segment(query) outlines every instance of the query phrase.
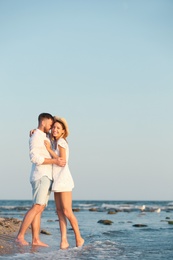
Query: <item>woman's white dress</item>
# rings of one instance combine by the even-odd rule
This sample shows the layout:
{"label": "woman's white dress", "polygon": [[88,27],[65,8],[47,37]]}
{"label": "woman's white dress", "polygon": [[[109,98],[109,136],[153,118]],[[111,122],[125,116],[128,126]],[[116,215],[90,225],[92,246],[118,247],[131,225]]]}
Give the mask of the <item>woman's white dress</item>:
{"label": "woman's white dress", "polygon": [[55,152],[59,157],[59,150],[58,145],[66,149],[66,164],[64,167],[56,166],[58,165],[53,165],[53,180],[52,191],[55,192],[61,192],[72,191],[73,187],[74,189],[74,184],[73,179],[70,172],[68,164],[69,154],[69,148],[68,144],[65,139],[61,138],[57,141],[57,147],[55,151]]}

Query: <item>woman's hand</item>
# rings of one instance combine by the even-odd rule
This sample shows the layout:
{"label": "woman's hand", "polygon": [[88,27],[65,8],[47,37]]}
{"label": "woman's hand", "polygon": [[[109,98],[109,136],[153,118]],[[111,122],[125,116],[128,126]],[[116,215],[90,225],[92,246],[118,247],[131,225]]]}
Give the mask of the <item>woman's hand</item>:
{"label": "woman's hand", "polygon": [[51,149],[51,145],[49,141],[45,140],[44,139],[44,143],[45,145],[47,150],[49,151]]}

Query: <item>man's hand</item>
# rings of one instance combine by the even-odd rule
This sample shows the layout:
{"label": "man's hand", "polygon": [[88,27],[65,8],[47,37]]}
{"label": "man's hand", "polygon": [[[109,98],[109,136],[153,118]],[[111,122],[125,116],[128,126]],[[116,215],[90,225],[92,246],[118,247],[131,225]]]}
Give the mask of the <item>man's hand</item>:
{"label": "man's hand", "polygon": [[34,133],[36,130],[37,129],[32,129],[31,131],[30,129],[29,136],[30,138]]}
{"label": "man's hand", "polygon": [[66,162],[63,158],[59,157],[56,159],[55,158],[56,162],[55,164],[61,167],[64,167],[66,164]]}

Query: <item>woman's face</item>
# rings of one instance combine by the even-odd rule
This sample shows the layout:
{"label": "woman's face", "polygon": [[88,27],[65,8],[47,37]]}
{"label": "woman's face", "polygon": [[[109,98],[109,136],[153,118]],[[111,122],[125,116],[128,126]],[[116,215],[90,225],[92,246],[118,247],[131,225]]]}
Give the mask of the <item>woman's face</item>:
{"label": "woman's face", "polygon": [[59,122],[55,122],[52,127],[51,132],[54,138],[55,137],[57,139],[58,139],[63,136],[63,135],[65,131],[62,126]]}

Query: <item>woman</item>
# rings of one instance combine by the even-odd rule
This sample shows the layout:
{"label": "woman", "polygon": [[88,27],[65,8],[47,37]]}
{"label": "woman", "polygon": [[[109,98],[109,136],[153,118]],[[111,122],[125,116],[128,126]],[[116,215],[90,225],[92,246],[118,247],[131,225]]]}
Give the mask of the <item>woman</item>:
{"label": "woman", "polygon": [[72,189],[74,188],[74,184],[69,168],[68,164],[69,152],[69,147],[66,139],[69,134],[68,125],[64,118],[54,117],[54,123],[51,130],[52,140],[52,145],[53,143],[54,151],[51,147],[50,143],[47,141],[45,141],[45,145],[50,154],[54,158],[60,157],[67,161],[65,167],[60,167],[53,164],[53,180],[52,191],[54,192],[54,196],[56,207],[57,213],[59,218],[59,222],[61,234],[61,238],[60,249],[68,249],[69,245],[67,238],[67,222],[66,218],[68,219],[75,233],[76,245],[78,248],[84,244],[84,239],[81,237],[78,225],[78,222],[73,212],[72,207]]}

